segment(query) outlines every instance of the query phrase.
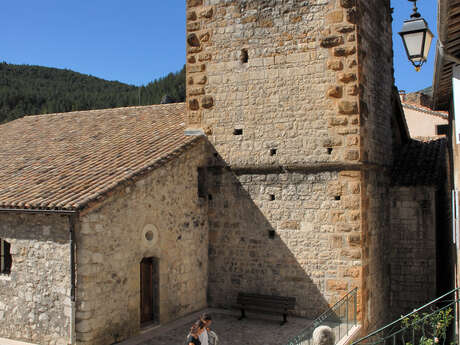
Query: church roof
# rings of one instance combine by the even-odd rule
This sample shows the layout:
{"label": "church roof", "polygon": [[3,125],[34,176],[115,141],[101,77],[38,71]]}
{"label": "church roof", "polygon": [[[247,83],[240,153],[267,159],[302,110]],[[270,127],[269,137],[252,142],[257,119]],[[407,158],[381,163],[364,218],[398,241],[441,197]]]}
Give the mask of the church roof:
{"label": "church roof", "polygon": [[184,135],[185,123],[185,104],[172,104],[85,111],[33,116],[27,116],[0,126],[0,208],[8,208],[58,210],[75,210],[80,209],[90,202],[96,200],[119,184],[138,175],[145,173],[178,154],[199,138]]}
{"label": "church roof", "polygon": [[445,173],[446,155],[446,148],[447,142],[445,138],[425,141],[415,140],[411,140],[399,149],[394,162],[392,173],[392,184],[398,186],[438,186],[443,179]]}

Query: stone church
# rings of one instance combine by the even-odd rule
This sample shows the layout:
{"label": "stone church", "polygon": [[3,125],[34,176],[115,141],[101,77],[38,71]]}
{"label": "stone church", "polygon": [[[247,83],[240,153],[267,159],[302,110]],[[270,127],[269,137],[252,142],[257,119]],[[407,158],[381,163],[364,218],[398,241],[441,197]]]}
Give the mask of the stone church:
{"label": "stone church", "polygon": [[431,299],[450,285],[442,274],[447,273],[448,251],[439,250],[448,229],[449,210],[445,189],[445,140],[417,141],[410,139],[393,77],[390,0],[187,0],[187,103],[30,116],[0,126],[2,145],[0,152],[0,337],[42,344],[108,345],[138,334],[142,325],[168,322],[205,307],[231,308],[239,291],[297,297],[294,314],[313,319],[355,286],[359,288],[359,314],[365,332]]}

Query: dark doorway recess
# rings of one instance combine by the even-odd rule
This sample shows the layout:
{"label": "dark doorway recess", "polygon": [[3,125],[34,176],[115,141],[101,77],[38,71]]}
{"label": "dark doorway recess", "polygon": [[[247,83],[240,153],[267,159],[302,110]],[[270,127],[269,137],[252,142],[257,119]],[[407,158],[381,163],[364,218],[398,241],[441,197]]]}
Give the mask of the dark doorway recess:
{"label": "dark doorway recess", "polygon": [[141,326],[147,326],[159,322],[159,277],[158,260],[155,258],[144,258],[140,264],[140,298]]}

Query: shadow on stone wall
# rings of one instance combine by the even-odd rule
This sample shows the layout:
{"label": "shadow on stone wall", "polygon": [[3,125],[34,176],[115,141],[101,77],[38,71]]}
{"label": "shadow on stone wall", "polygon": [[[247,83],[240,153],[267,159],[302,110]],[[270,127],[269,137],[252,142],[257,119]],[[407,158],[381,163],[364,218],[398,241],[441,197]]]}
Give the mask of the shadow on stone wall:
{"label": "shadow on stone wall", "polygon": [[45,242],[51,242],[61,245],[69,242],[69,225],[68,216],[59,215],[41,214],[2,213],[4,214],[0,214],[0,238],[9,238],[17,240],[26,240],[40,243]]}
{"label": "shadow on stone wall", "polygon": [[[209,213],[209,271],[208,302],[211,307],[231,308],[236,305],[237,296],[239,292],[296,297],[296,309],[294,314],[313,319],[328,309],[329,305],[322,291],[326,291],[324,270],[320,266],[327,265],[330,258],[327,253],[322,257],[312,257],[319,251],[320,241],[311,241],[321,235],[314,233],[313,229],[307,230],[301,229],[300,222],[291,220],[290,213],[297,212],[301,209],[303,201],[282,202],[276,201],[283,194],[285,186],[292,183],[293,174],[266,172],[249,173],[245,172],[236,174],[221,162],[208,169],[206,178]],[[312,184],[304,179],[296,183]],[[294,208],[297,204],[298,210],[291,210],[287,205]],[[278,231],[271,223],[278,223]],[[332,296],[332,302],[338,300]],[[345,288],[341,295],[347,292]]]}

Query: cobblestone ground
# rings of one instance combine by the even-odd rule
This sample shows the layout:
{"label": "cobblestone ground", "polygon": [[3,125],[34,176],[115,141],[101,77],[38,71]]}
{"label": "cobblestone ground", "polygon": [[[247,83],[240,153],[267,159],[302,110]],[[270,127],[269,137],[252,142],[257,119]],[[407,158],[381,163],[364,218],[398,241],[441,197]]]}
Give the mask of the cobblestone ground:
{"label": "cobblestone ground", "polygon": [[[277,315],[266,315],[247,312],[247,318],[240,321],[238,319],[238,311],[230,311],[215,309],[209,309],[205,311],[211,313],[213,319],[213,323],[211,327],[219,336],[219,345],[283,345],[287,343],[289,339],[311,324],[311,320],[302,318],[288,317],[288,321],[285,325],[279,326],[283,316]],[[141,335],[137,337],[121,343],[121,345],[184,345],[187,333],[193,322],[199,317],[200,313],[195,313],[167,325],[154,328],[145,332]]]}

